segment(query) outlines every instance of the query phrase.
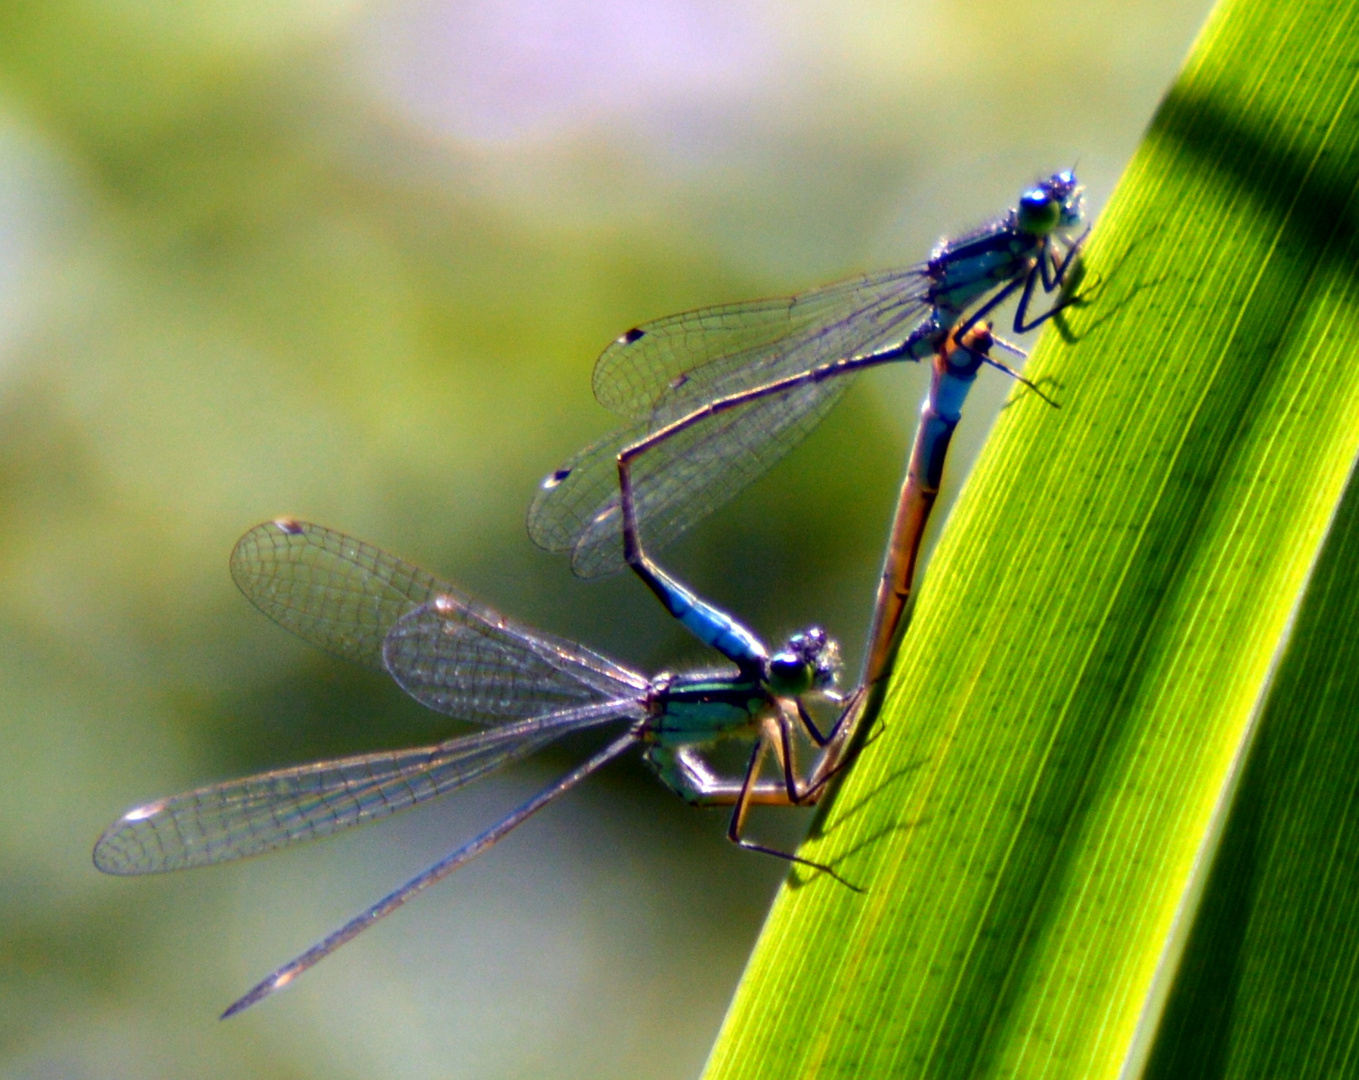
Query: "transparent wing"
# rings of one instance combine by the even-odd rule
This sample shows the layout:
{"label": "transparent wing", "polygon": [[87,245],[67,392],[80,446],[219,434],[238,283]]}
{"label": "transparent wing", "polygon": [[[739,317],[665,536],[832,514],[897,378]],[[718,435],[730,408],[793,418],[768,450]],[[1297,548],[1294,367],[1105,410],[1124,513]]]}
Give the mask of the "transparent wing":
{"label": "transparent wing", "polygon": [[[679,433],[634,459],[632,474],[639,529],[644,547],[655,550],[665,545],[739,493],[795,447],[825,416],[853,380],[850,374],[765,397],[710,418]],[[581,452],[542,484],[529,510],[528,531],[535,542],[548,550],[570,553],[574,572],[583,577],[599,576],[623,568],[617,454],[648,435],[653,425],[645,421],[625,428]]]}
{"label": "transparent wing", "polygon": [[[627,332],[604,352],[595,369],[595,392],[603,404],[633,418],[634,423],[580,452],[543,482],[529,510],[528,531],[535,542],[548,550],[571,553],[573,569],[584,578],[610,573],[623,567],[616,459],[620,451],[691,412],[728,395],[743,393],[841,359],[874,355],[901,345],[928,323],[929,309],[921,267],[911,267],[848,280],[793,297],[706,308],[665,318]],[[729,500],[776,463],[816,426],[845,390],[852,375],[847,374],[764,397],[700,422],[664,441],[636,460],[633,474],[640,531],[645,547],[661,547]]]}
{"label": "transparent wing", "polygon": [[369,544],[324,527],[287,518],[252,527],[238,542],[230,558],[231,575],[245,596],[276,623],[324,650],[369,667],[382,668],[382,641],[401,614],[439,594],[456,594],[456,588],[426,572]]}
{"label": "transparent wing", "polygon": [[637,700],[624,700],[563,712],[445,742],[436,746],[359,756],[288,768],[198,789],[129,810],[102,835],[94,850],[95,865],[104,872],[123,875],[171,871],[212,864],[263,853],[297,841],[328,835],[405,809],[453,790],[511,762],[527,757],[566,733],[642,715]]}
{"label": "transparent wing", "polygon": [[900,342],[929,311],[923,267],[916,266],[855,277],[785,298],[760,300],[698,309],[645,323],[621,336],[602,353],[593,372],[594,393],[602,405],[630,419],[672,419],[718,397],[748,389],[838,359],[880,351]]}
{"label": "transparent wing", "polygon": [[231,557],[231,573],[244,594],[273,620],[316,646],[348,659],[385,670],[382,643],[402,615],[437,597],[463,628],[455,654],[451,638],[449,662],[463,665],[459,685],[464,691],[443,710],[471,723],[498,724],[578,705],[633,695],[647,684],[643,677],[586,648],[523,625],[462,594],[450,584],[371,545],[324,527],[285,518],[252,528],[240,539]]}
{"label": "transparent wing", "polygon": [[595,705],[645,695],[649,685],[646,679],[580,646],[515,623],[466,598],[442,594],[433,601],[415,608],[399,619],[386,638],[383,654],[388,671],[402,688],[427,707],[452,716],[483,723],[498,723],[506,717],[532,717],[551,711]]}
{"label": "transparent wing", "polygon": [[419,893],[491,848],[508,833],[594,772],[635,745],[638,737],[636,730],[630,730],[612,742],[588,760],[535,795],[489,828],[443,857],[382,899],[371,905],[320,941],[266,977],[224,1011],[222,1019],[235,1015],[289,984],[298,976],[382,918],[396,910]]}

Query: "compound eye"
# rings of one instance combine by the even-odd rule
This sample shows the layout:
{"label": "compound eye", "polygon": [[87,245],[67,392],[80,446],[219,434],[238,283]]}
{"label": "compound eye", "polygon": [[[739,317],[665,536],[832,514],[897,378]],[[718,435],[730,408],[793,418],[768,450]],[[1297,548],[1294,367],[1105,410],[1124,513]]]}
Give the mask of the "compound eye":
{"label": "compound eye", "polygon": [[809,690],[813,687],[814,676],[811,666],[802,658],[786,651],[773,655],[769,662],[769,683],[775,693],[788,696],[796,696]]}
{"label": "compound eye", "polygon": [[1060,213],[1060,204],[1045,189],[1037,188],[1024,193],[1020,199],[1018,209],[1018,224],[1023,231],[1035,235],[1043,235],[1051,231],[1058,224]]}

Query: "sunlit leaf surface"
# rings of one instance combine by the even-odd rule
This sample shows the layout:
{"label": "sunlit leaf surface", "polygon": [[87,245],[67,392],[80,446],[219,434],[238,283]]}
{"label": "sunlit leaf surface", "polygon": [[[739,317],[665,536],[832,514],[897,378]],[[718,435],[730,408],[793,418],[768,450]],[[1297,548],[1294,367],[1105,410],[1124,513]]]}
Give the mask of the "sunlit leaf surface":
{"label": "sunlit leaf surface", "polygon": [[[1359,366],[1351,362],[1359,288],[1355,198],[1359,188],[1359,7],[1225,3],[1215,14],[1098,226],[1087,255],[1089,302],[1046,337],[1029,371],[1062,401],[1059,411],[1016,393],[964,494],[930,571],[882,716],[883,728],[839,792],[807,852],[867,888],[862,896],[797,873],[773,911],[709,1065],[708,1077],[1114,1077],[1147,1055],[1187,935],[1200,973],[1175,988],[1158,1075],[1321,1075],[1352,1057],[1353,944],[1330,925],[1351,909],[1345,815],[1353,812],[1352,776],[1335,762],[1307,764],[1349,698],[1335,681],[1352,651],[1340,533],[1317,571],[1359,447]],[[1226,922],[1197,922],[1205,881],[1223,831],[1232,841],[1206,895]],[[1344,954],[1301,975],[1318,944],[1303,937],[1332,933]],[[1286,1036],[1321,1039],[1312,1056],[1276,1049]],[[1311,881],[1302,896],[1292,894],[1292,873]],[[1295,1023],[1280,1011],[1286,1003],[1310,1017]]]}

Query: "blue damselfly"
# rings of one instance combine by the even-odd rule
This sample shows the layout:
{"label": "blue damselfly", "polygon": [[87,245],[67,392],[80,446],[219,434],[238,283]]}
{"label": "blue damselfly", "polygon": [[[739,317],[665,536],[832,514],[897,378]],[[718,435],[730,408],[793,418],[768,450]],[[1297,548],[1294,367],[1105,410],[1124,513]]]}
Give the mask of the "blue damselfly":
{"label": "blue damselfly", "polygon": [[1032,330],[1071,301],[1069,296],[1030,318],[1030,306],[1037,288],[1050,295],[1061,287],[1083,239],[1067,237],[1082,221],[1081,189],[1070,171],[1058,173],[1026,192],[1005,216],[974,232],[941,243],[924,264],[849,279],[792,297],[716,306],[670,316],[627,331],[605,350],[594,369],[594,390],[600,402],[629,419],[628,426],[578,454],[544,480],[527,515],[530,535],[541,547],[570,554],[574,571],[586,578],[614,571],[624,565],[617,461],[625,451],[646,461],[631,477],[638,529],[650,549],[665,545],[754,480],[798,443],[833,406],[858,371],[890,362],[923,360],[936,354],[949,333],[957,340],[1005,300],[1019,293],[1013,324],[1017,332]]}

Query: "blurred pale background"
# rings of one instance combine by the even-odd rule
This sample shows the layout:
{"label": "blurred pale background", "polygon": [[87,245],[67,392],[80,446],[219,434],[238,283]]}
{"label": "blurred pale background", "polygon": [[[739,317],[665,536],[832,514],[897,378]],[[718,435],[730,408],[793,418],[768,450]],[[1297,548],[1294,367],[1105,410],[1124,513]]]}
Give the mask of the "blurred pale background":
{"label": "blurred pale background", "polygon": [[[310,758],[436,740],[452,730],[388,684],[294,642],[235,594],[225,562],[235,538],[255,521],[290,512],[352,532],[431,567],[519,618],[577,637],[647,671],[705,660],[631,578],[584,584],[526,539],[522,515],[539,477],[611,423],[589,394],[589,370],[601,346],[635,322],[701,303],[780,292],[923,257],[936,238],[1000,211],[1029,180],[1074,163],[1100,206],[1206,13],[1207,1],[1061,4],[985,0],[885,3],[856,0],[487,0],[185,0],[137,4],[79,0],[11,0],[0,11],[0,1075],[25,1078],[690,1077],[697,1073],[783,867],[728,847],[720,814],[689,811],[632,763],[615,767],[263,1006],[224,1024],[215,1015],[251,983],[566,765],[566,751],[401,820],[253,862],[165,878],[112,880],[93,870],[88,853],[100,830],[129,804],[219,778]],[[923,370],[867,377],[803,450],[673,552],[673,565],[772,639],[813,620],[845,639],[853,668]],[[954,489],[1009,386],[986,376],[950,472]],[[807,818],[760,819],[764,834],[792,844]]]}

